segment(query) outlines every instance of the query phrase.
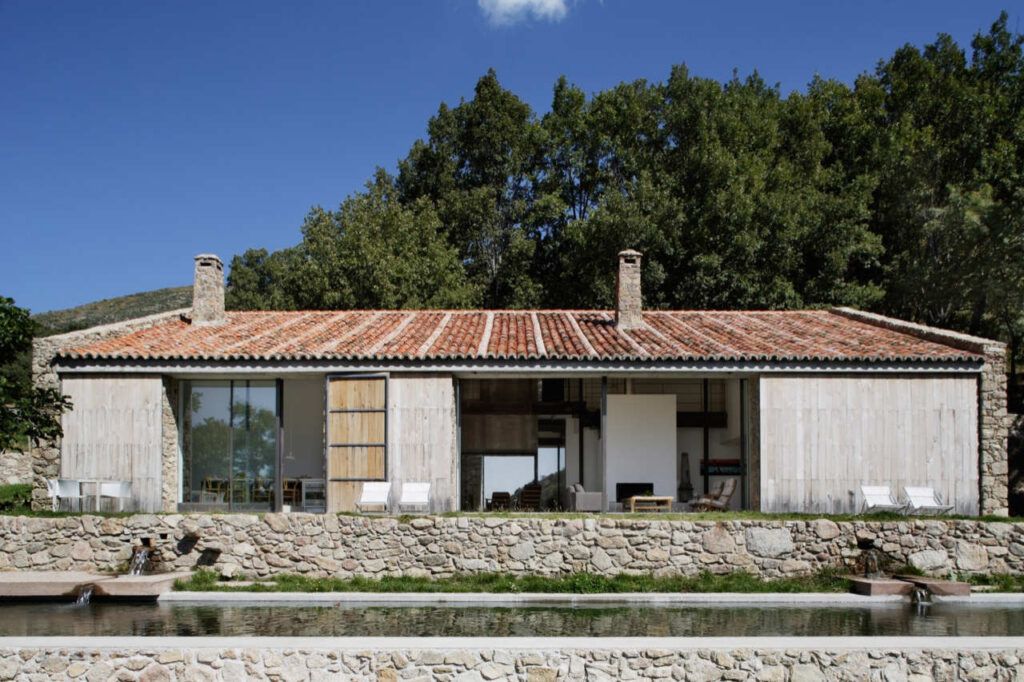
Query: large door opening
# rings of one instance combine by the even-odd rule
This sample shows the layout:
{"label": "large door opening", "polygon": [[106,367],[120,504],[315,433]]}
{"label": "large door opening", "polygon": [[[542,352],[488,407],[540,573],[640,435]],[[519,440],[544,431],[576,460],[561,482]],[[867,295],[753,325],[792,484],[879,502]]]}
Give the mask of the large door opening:
{"label": "large door opening", "polygon": [[330,376],[327,380],[327,428],[326,449],[328,488],[327,494],[328,512],[355,511],[364,481],[386,481],[387,461],[387,379],[383,376]]}

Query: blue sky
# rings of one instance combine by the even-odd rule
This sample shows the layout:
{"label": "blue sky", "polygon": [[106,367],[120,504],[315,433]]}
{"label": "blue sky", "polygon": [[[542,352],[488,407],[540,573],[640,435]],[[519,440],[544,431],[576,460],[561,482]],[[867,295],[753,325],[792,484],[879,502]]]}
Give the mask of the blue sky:
{"label": "blue sky", "polygon": [[681,0],[433,0],[326,2],[202,1],[186,2],[0,0],[0,293],[37,312],[149,289],[190,283],[193,254],[212,251],[227,259],[249,247],[279,248],[298,242],[301,220],[311,205],[333,206],[361,187],[378,164],[392,170],[442,101],[457,103],[490,66],[503,82],[540,112],[547,110],[554,81],[563,74],[590,93],[636,78],[664,80],[673,64],[686,63],[696,75],[722,79],[756,70],[785,91],[803,88],[815,73],[849,82],[904,43],[922,44],[947,31],[964,46],[1005,8],[1011,10],[1011,26],[1019,30],[1020,6],[1005,1],[871,1],[685,2]]}

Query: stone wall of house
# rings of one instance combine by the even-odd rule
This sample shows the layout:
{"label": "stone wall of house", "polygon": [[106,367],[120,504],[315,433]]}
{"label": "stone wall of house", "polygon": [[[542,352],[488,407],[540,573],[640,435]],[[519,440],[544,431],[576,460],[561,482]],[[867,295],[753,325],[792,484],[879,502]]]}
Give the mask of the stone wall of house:
{"label": "stone wall of house", "polygon": [[32,466],[32,449],[21,450],[17,449],[0,451],[0,484],[14,484],[31,483],[33,479]]}
{"label": "stone wall of house", "polygon": [[[189,309],[179,309],[149,316],[58,335],[37,338],[33,342],[32,365],[33,380],[37,386],[60,388],[60,379],[52,363],[61,351],[147,328],[155,324],[189,313]],[[31,451],[31,461],[32,473],[30,482],[34,483],[33,504],[34,508],[46,508],[50,504],[46,494],[46,479],[59,477],[60,470],[60,442],[44,441]]]}
{"label": "stone wall of house", "polygon": [[555,576],[578,571],[609,575],[625,572],[694,575],[704,570],[721,573],[742,570],[766,578],[801,575],[832,567],[858,568],[866,548],[879,551],[883,566],[893,570],[908,564],[933,575],[956,573],[1024,573],[1024,523],[926,520],[890,522],[776,521],[669,521],[603,517],[563,519],[528,517],[419,517],[408,519],[294,513],[257,515],[236,514],[136,515],[125,517],[72,516],[52,518],[0,516],[0,570],[120,570],[127,563],[133,546],[147,542],[154,547],[154,558],[160,570],[187,570],[208,564],[226,576],[266,577],[280,572],[336,577],[402,575],[442,577],[464,572],[498,572]]}
{"label": "stone wall of house", "polygon": [[1009,419],[1007,404],[1006,345],[999,342],[847,308],[834,308],[833,312],[862,322],[897,331],[980,355],[984,358],[978,389],[979,411],[979,443],[980,503],[982,515],[1008,516],[1009,512],[1008,491],[1008,445]]}
{"label": "stone wall of house", "polygon": [[161,419],[161,485],[162,509],[166,512],[173,512],[177,509],[179,475],[178,464],[178,439],[179,433],[178,424],[179,388],[180,384],[177,380],[164,376],[162,384]]}
{"label": "stone wall of house", "polygon": [[682,649],[588,647],[584,648],[503,649],[499,648],[438,649],[428,648],[340,649],[314,645],[291,648],[278,647],[203,647],[200,641],[186,647],[156,646],[103,648],[71,645],[0,649],[0,679],[42,679],[235,680],[258,679],[290,680],[360,679],[387,682],[410,679],[515,680],[526,682],[553,682],[557,680],[737,680],[754,679],[764,682],[806,682],[814,680],[1017,680],[1024,649],[969,650],[947,647],[926,649],[916,648],[813,649],[794,645],[785,649],[714,649],[693,647]]}

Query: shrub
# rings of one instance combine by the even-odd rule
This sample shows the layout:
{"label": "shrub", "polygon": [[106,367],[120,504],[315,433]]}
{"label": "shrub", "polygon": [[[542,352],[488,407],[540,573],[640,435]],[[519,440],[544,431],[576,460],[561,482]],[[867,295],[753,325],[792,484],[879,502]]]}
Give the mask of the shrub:
{"label": "shrub", "polygon": [[12,512],[29,511],[31,508],[32,490],[32,484],[11,484],[7,485],[0,485],[0,512]]}

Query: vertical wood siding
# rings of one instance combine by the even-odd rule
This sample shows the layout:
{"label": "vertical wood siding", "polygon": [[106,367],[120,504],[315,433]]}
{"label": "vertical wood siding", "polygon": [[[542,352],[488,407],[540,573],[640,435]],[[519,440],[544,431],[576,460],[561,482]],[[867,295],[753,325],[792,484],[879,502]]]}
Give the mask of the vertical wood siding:
{"label": "vertical wood siding", "polygon": [[131,480],[134,508],[141,511],[160,511],[162,507],[161,492],[162,453],[161,382],[160,376],[130,377],[69,377],[62,380],[62,391],[72,399],[73,409],[62,417],[64,433],[61,448],[61,477],[77,479]]}
{"label": "vertical wood siding", "polygon": [[456,508],[457,482],[457,451],[454,383],[450,376],[427,375],[407,376],[392,374],[389,385],[389,462],[389,476],[393,483],[393,498],[396,503],[400,499],[402,482],[430,482],[431,512],[451,511]]}
{"label": "vertical wood siding", "polygon": [[[360,499],[363,482],[358,480],[345,481],[333,479],[359,479],[384,480],[386,476],[385,465],[386,378],[377,376],[364,378],[354,377],[332,377],[328,381],[327,449],[328,503],[330,512],[356,511],[356,502]],[[345,410],[336,413],[330,410]],[[380,410],[367,412],[362,410]]]}
{"label": "vertical wood siding", "polygon": [[760,381],[760,494],[762,511],[849,513],[860,511],[860,485],[890,485],[899,497],[905,485],[927,485],[935,488],[957,513],[978,514],[978,448],[977,381],[975,377],[900,377],[881,378],[821,377],[763,377]]}

